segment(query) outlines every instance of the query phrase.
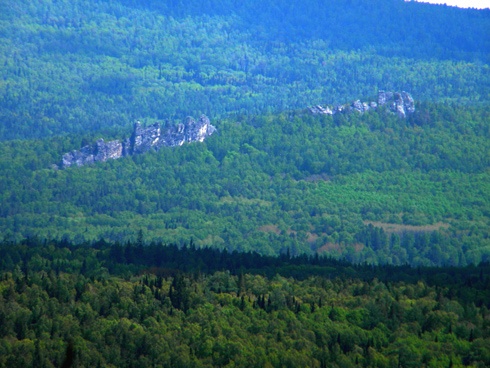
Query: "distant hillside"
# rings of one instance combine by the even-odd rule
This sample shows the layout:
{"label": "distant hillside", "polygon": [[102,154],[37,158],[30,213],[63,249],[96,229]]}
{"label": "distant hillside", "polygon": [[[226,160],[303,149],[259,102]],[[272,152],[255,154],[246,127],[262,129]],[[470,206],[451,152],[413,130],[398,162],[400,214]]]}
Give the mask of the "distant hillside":
{"label": "distant hillside", "polygon": [[5,0],[0,3],[0,139],[44,137],[69,133],[86,133],[103,130],[116,132],[122,127],[129,127],[135,120],[180,119],[184,116],[206,114],[213,119],[231,114],[252,114],[281,111],[323,103],[339,103],[373,95],[378,89],[411,91],[421,101],[449,101],[464,104],[488,104],[490,79],[490,40],[485,36],[490,28],[490,11],[466,10],[389,0],[368,1],[364,0],[310,1],[193,1],[67,0],[38,2]]}
{"label": "distant hillside", "polygon": [[178,18],[186,16],[198,17],[203,15],[216,16],[237,16],[241,21],[236,23],[240,30],[254,33],[255,40],[259,42],[281,41],[286,43],[302,41],[306,39],[319,39],[328,40],[331,48],[349,50],[372,48],[391,56],[442,58],[472,60],[479,58],[489,61],[490,40],[483,36],[489,24],[490,10],[482,10],[436,7],[421,3],[408,3],[402,0],[337,0],[326,2],[319,0],[302,1],[294,0],[286,2],[279,0],[247,0],[238,2],[230,0],[214,0],[202,2],[187,2],[148,0],[140,2],[122,1],[128,6],[151,10]]}
{"label": "distant hillside", "polygon": [[201,143],[147,153],[65,170],[57,170],[50,168],[65,153],[81,147],[85,138],[78,136],[53,138],[41,140],[3,142],[0,146],[0,234],[7,240],[20,240],[25,237],[70,239],[77,243],[103,238],[122,242],[135,239],[141,229],[148,240],[181,243],[193,239],[196,246],[211,246],[232,251],[253,251],[273,256],[290,251],[292,255],[321,253],[355,262],[424,265],[463,265],[488,260],[490,256],[490,193],[488,189],[490,157],[489,111],[483,107],[448,106],[441,104],[418,103],[414,113],[403,119],[386,109],[349,114],[313,115],[307,110],[271,115],[241,116],[231,119],[212,120],[218,131]]}
{"label": "distant hillside", "polygon": [[[465,10],[392,0],[289,1],[195,1],[65,0],[37,2],[4,0],[0,4],[0,237],[10,241],[35,236],[70,240],[76,243],[102,238],[118,241],[134,240],[140,230],[151,240],[177,243],[194,239],[195,245],[272,254],[324,253],[353,262],[424,265],[463,265],[485,261],[490,257],[489,130],[490,76],[489,47],[490,11]],[[74,169],[54,170],[62,155],[89,146],[101,139],[110,142],[123,142],[136,120],[146,127],[157,122],[171,126],[189,116],[208,116],[218,131],[201,144],[156,151]],[[375,101],[378,90],[410,92],[416,102],[415,111],[402,120],[386,109],[330,116],[311,115],[307,106],[336,106],[354,101],[353,110],[366,111],[361,101]],[[110,157],[114,152],[101,149],[101,156]]]}

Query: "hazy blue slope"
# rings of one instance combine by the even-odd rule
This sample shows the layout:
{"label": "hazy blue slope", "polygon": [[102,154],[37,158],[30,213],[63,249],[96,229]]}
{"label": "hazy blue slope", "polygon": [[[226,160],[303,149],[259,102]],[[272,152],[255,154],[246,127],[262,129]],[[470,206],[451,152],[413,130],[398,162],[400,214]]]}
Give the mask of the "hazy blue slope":
{"label": "hazy blue slope", "polygon": [[233,2],[163,1],[45,1],[40,3],[6,0],[1,3],[0,32],[0,139],[43,137],[73,132],[78,133],[131,125],[134,120],[177,118],[205,113],[214,118],[232,113],[249,114],[300,108],[317,103],[341,103],[357,98],[372,97],[379,89],[408,90],[419,100],[452,101],[465,104],[485,104],[490,101],[489,38],[484,36],[490,28],[490,12],[438,7],[394,1],[335,1],[325,4],[319,1],[302,2],[256,1]]}

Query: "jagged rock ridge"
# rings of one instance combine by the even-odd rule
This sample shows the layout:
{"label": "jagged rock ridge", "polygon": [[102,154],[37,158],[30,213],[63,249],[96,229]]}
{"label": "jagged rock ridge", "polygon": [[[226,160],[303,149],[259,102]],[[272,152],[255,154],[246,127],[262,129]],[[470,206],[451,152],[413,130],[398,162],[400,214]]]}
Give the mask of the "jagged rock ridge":
{"label": "jagged rock ridge", "polygon": [[66,168],[72,166],[82,166],[96,162],[104,162],[110,159],[116,159],[125,156],[147,152],[151,149],[159,149],[163,147],[171,147],[180,146],[185,143],[196,142],[203,142],[206,138],[214,133],[216,129],[205,115],[202,115],[198,121],[190,117],[176,126],[162,127],[159,122],[143,128],[140,122],[136,123],[131,137],[126,139],[122,142],[117,140],[106,142],[100,138],[95,144],[85,146],[80,149],[64,154],[62,157],[61,167]]}
{"label": "jagged rock ridge", "polygon": [[378,91],[378,102],[362,102],[358,99],[350,104],[334,106],[335,107],[316,105],[318,106],[309,107],[310,113],[317,114],[332,115],[343,112],[351,112],[355,111],[362,113],[372,110],[376,110],[380,106],[386,105],[390,111],[396,113],[399,117],[404,118],[415,111],[414,101],[412,97],[409,93],[404,91],[400,92],[394,92]]}

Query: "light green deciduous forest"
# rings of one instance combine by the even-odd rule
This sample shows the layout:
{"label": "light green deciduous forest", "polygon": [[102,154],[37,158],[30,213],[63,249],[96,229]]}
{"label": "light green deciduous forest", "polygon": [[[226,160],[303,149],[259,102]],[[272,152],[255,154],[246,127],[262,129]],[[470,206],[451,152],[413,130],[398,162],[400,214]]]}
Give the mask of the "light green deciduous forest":
{"label": "light green deciduous forest", "polygon": [[[60,153],[80,146],[80,137],[6,142],[1,147],[3,182],[6,188],[3,192],[0,225],[5,238],[19,240],[26,236],[72,239],[77,242],[101,238],[122,241],[134,239],[140,229],[150,238],[167,242],[186,242],[192,237],[196,244],[272,255],[285,252],[288,248],[295,254],[317,251],[359,262],[425,265],[464,265],[489,259],[489,177],[488,166],[490,157],[488,113],[484,108],[451,106],[427,103],[418,105],[416,113],[406,121],[386,111],[328,117],[314,116],[304,112],[252,117],[245,116],[216,122],[218,132],[203,142],[120,159],[85,167],[56,170],[50,166],[61,159]],[[452,124],[447,123],[445,116],[450,117]]]}

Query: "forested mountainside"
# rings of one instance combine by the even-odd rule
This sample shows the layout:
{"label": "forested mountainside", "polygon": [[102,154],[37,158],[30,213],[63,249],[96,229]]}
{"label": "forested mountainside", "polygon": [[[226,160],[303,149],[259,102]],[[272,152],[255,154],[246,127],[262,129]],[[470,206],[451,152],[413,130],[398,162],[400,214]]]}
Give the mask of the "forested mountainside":
{"label": "forested mountainside", "polygon": [[113,134],[123,128],[128,129],[137,118],[145,123],[158,119],[183,119],[186,115],[199,116],[203,113],[213,119],[235,113],[246,114],[276,112],[324,103],[336,104],[373,95],[380,89],[411,92],[418,100],[438,102],[449,101],[464,104],[488,104],[489,98],[490,72],[489,68],[490,40],[486,36],[490,27],[490,10],[468,10],[395,0],[287,1],[167,1],[49,0],[33,3],[27,0],[5,0],[0,3],[0,139],[38,138],[69,133],[85,133],[103,130]]}
{"label": "forested mountainside", "polygon": [[76,246],[65,241],[42,241],[32,238],[18,244],[3,242],[0,246],[0,367],[91,367],[104,366],[127,367],[373,367],[486,367],[490,365],[490,271],[488,263],[474,267],[433,269],[429,268],[353,266],[321,257],[263,257],[256,254],[231,254],[210,249],[196,249],[191,243],[180,247],[174,245],[146,244],[141,237],[136,243],[123,245],[98,242]]}
{"label": "forested mountainside", "polygon": [[360,114],[313,115],[307,110],[271,115],[244,116],[213,121],[218,131],[203,142],[141,154],[87,166],[57,170],[51,166],[60,160],[63,153],[80,148],[85,137],[55,138],[40,140],[3,142],[0,146],[2,188],[1,193],[0,231],[6,239],[20,240],[26,236],[73,239],[76,243],[102,238],[115,241],[134,240],[140,230],[150,239],[166,242],[186,242],[192,238],[197,246],[213,246],[230,250],[253,251],[271,255],[290,251],[292,255],[317,252],[358,262],[423,265],[464,265],[488,260],[490,255],[489,182],[490,138],[489,111],[484,107],[418,103],[414,113],[403,119],[385,108]]}
{"label": "forested mountainside", "polygon": [[[2,80],[0,84],[0,178],[0,228],[3,238],[17,241],[27,236],[73,239],[77,243],[93,239],[132,240],[141,229],[147,237],[171,243],[194,239],[198,246],[210,245],[231,250],[253,250],[266,254],[323,252],[355,262],[432,265],[477,263],[489,257],[489,75],[489,11],[466,10],[399,1],[338,0],[325,5],[318,2],[215,2],[47,1],[37,3],[7,0],[0,3],[0,51]],[[171,125],[206,112],[218,130],[205,142],[65,171],[55,170],[62,156],[102,139],[106,141],[123,141],[138,118],[144,127],[161,122]],[[415,113],[402,120],[385,108],[359,115],[311,116],[306,106],[339,104],[354,100],[373,101],[379,89],[410,92],[416,101]]]}
{"label": "forested mountainside", "polygon": [[[242,0],[179,1],[173,0],[1,0],[0,11],[0,367],[418,367],[490,367],[490,45],[490,11],[461,9],[397,0]],[[393,97],[395,102],[374,104],[378,96]]]}

